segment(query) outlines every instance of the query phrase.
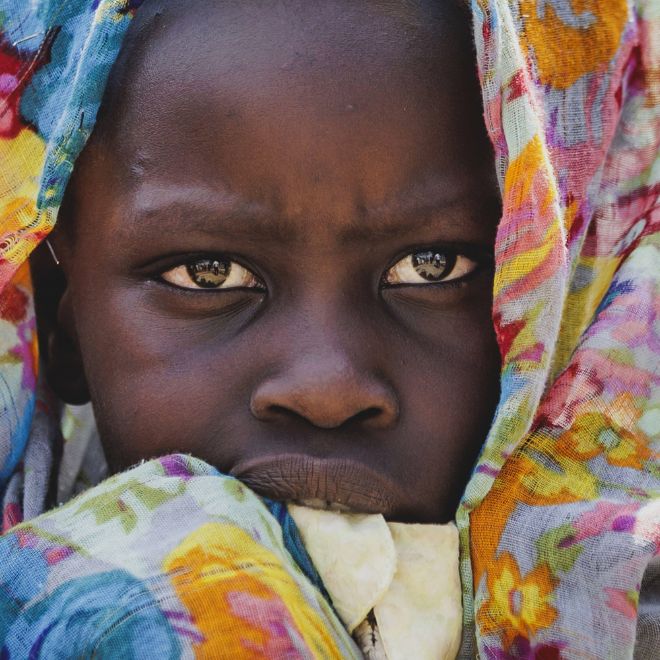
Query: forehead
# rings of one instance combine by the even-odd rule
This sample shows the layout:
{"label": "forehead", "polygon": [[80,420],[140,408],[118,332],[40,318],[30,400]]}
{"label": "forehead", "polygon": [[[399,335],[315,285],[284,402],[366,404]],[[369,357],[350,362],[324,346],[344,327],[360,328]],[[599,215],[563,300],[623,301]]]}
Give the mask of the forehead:
{"label": "forehead", "polygon": [[117,173],[127,190],[157,179],[158,185],[207,183],[290,214],[311,212],[311,207],[336,209],[341,200],[347,207],[386,207],[397,192],[433,188],[443,193],[466,190],[493,170],[484,130],[467,16],[448,2],[265,1],[247,0],[212,3],[196,0],[189,3],[147,2],[135,21],[111,80],[99,121],[105,147],[118,164]]}
{"label": "forehead", "polygon": [[190,0],[185,3],[157,0],[146,0],[130,28],[124,53],[124,62],[130,61],[133,71],[146,61],[149,67],[165,63],[170,68],[178,62],[185,71],[192,63],[196,69],[221,73],[248,72],[262,83],[278,82],[273,77],[274,70],[280,68],[282,79],[290,79],[292,74],[319,75],[325,80],[347,70],[362,71],[378,75],[379,71],[418,66],[434,52],[443,59],[445,67],[452,68],[468,53],[457,44],[469,42],[469,16],[450,0],[226,0],[222,1]]}

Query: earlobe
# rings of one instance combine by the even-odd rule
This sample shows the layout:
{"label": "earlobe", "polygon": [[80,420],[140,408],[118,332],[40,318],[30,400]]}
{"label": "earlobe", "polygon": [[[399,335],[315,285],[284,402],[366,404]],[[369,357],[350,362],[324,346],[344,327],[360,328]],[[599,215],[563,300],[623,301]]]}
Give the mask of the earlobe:
{"label": "earlobe", "polygon": [[57,319],[48,336],[46,362],[46,374],[48,382],[56,394],[64,401],[69,404],[78,405],[89,402],[90,396],[76,335],[68,291],[65,291],[58,305]]}
{"label": "earlobe", "polygon": [[58,397],[69,404],[82,404],[89,401],[89,394],[80,353],[71,297],[66,274],[66,265],[68,254],[66,242],[62,240],[60,233],[56,230],[49,238],[49,243],[44,242],[36,248],[30,258],[30,262],[35,294],[35,302],[40,350],[48,383]]}

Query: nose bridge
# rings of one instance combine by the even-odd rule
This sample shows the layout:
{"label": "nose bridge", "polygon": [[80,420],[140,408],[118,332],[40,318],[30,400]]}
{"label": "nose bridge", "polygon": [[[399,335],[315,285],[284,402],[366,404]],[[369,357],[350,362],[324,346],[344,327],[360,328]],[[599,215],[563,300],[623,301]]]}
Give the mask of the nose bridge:
{"label": "nose bridge", "polygon": [[351,295],[339,281],[332,281],[321,287],[309,287],[316,289],[303,295],[296,317],[299,352],[301,356],[315,354],[320,359],[340,360],[348,365],[356,361],[364,362],[365,354],[360,355],[356,345],[365,340],[369,331]]}
{"label": "nose bridge", "polygon": [[381,371],[378,364],[383,353],[372,350],[379,345],[373,311],[369,309],[369,302],[360,296],[360,284],[346,275],[340,274],[334,277],[326,275],[324,286],[309,285],[309,290],[300,293],[300,303],[296,316],[296,337],[291,365],[293,369],[302,368],[307,372],[323,373],[325,379],[339,381],[351,377],[365,379]]}
{"label": "nose bridge", "polygon": [[365,350],[370,343],[368,339],[369,330],[355,304],[339,284],[328,286],[309,294],[301,304],[297,317],[295,337],[287,361],[291,376],[307,392],[318,389],[325,391],[333,387],[355,387],[370,377],[372,360]]}

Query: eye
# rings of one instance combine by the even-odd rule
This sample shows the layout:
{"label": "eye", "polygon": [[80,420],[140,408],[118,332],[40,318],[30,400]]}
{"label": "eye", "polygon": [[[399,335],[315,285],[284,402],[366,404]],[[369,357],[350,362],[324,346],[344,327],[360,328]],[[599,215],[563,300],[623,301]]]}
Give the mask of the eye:
{"label": "eye", "polygon": [[403,285],[414,285],[429,284],[457,280],[473,272],[478,266],[477,262],[463,255],[442,249],[423,250],[409,254],[387,270],[383,277],[383,284],[392,286]]}
{"label": "eye", "polygon": [[161,278],[168,283],[184,289],[224,289],[245,288],[266,289],[263,281],[252,272],[234,261],[217,258],[199,258],[177,266],[161,274]]}

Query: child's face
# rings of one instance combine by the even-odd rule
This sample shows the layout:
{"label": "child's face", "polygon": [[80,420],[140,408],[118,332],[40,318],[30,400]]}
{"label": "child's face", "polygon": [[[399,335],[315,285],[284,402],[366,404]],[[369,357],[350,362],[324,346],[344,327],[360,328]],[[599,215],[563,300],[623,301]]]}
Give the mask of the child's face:
{"label": "child's face", "polygon": [[161,14],[147,3],[131,29],[135,38],[117,69],[96,134],[80,160],[68,194],[74,230],[55,237],[69,285],[60,305],[60,319],[78,346],[103,441],[113,470],[121,469],[143,458],[179,451],[191,453],[240,478],[261,494],[284,500],[327,500],[400,520],[445,521],[451,517],[488,428],[498,396],[499,357],[491,322],[492,252],[500,206],[492,157],[483,126],[467,20],[453,8],[410,9],[408,3],[362,2],[199,2],[168,4]]}

